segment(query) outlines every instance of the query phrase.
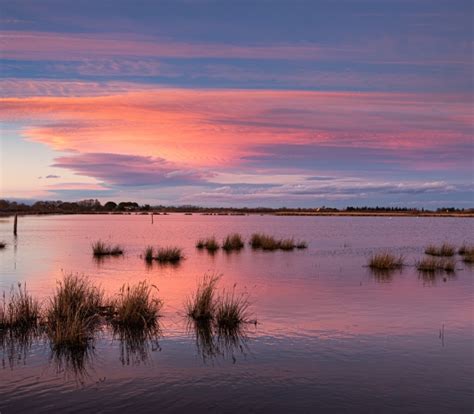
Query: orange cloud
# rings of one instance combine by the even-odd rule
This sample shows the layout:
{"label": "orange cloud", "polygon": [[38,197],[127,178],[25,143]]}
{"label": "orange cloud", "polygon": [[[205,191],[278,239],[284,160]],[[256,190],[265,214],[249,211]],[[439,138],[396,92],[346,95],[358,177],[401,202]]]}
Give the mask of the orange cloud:
{"label": "orange cloud", "polygon": [[[145,87],[125,92],[117,84],[104,88],[105,96],[87,96],[84,84],[72,85],[70,92],[77,86],[83,96],[35,96],[19,98],[11,97],[1,99],[0,120],[24,124],[23,134],[31,140],[45,144],[59,151],[72,150],[80,152],[125,154],[158,157],[179,165],[208,168],[237,165],[243,157],[257,154],[257,148],[278,144],[317,145],[414,151],[439,148],[455,144],[469,144],[472,125],[469,99],[460,96],[403,94],[266,90],[206,90]],[[92,95],[97,93],[97,87],[92,85]],[[30,91],[36,90],[29,82]]]}

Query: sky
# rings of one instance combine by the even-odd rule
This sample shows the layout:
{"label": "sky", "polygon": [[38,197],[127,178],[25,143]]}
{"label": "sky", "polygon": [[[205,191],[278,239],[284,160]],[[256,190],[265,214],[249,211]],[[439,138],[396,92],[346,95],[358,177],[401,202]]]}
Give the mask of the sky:
{"label": "sky", "polygon": [[112,0],[0,0],[0,153],[0,198],[27,200],[78,200],[87,198],[169,205],[301,207],[335,206],[473,207],[473,32],[471,0],[398,0],[224,1],[190,0],[174,1]]}

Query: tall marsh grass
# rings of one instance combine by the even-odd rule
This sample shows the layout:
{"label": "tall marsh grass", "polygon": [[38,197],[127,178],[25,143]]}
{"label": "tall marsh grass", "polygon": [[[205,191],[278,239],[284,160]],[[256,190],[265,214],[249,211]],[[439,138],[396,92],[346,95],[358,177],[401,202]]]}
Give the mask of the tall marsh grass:
{"label": "tall marsh grass", "polygon": [[205,248],[208,252],[213,253],[217,251],[220,247],[219,243],[216,238],[214,236],[203,239],[203,238],[199,239],[196,243],[196,248],[200,249],[204,249]]}
{"label": "tall marsh grass", "polygon": [[38,301],[29,294],[26,288],[26,284],[18,283],[16,290],[12,287],[8,303],[4,292],[2,304],[0,307],[0,330],[5,329],[15,330],[24,332],[32,329],[36,329],[39,323],[40,315],[40,306]]}
{"label": "tall marsh grass", "polygon": [[455,272],[455,262],[453,259],[442,257],[426,257],[419,261],[416,265],[418,271],[423,272],[440,272],[438,271]]}
{"label": "tall marsh grass", "polygon": [[277,239],[272,236],[261,233],[253,233],[249,243],[253,249],[260,249],[269,251],[280,250],[290,251],[296,249],[303,249],[307,248],[307,244],[305,241],[301,241],[295,242],[294,238],[281,239]]}
{"label": "tall marsh grass", "polygon": [[244,293],[242,294],[235,294],[235,285],[232,292],[224,292],[218,299],[215,308],[215,320],[219,331],[226,330],[232,330],[234,329],[243,323],[249,321],[248,309],[250,305],[248,299],[248,295]]}
{"label": "tall marsh grass", "polygon": [[215,300],[217,284],[220,278],[220,275],[205,275],[201,282],[200,282],[194,295],[187,300],[186,307],[186,315],[194,320],[202,321],[203,320],[213,320],[216,304]]}

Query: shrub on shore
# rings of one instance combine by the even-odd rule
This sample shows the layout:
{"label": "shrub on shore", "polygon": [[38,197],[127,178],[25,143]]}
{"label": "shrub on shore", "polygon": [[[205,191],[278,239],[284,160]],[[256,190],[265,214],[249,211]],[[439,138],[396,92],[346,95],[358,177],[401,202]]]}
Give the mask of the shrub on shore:
{"label": "shrub on shore", "polygon": [[425,253],[432,256],[443,256],[447,257],[454,256],[456,250],[454,246],[450,244],[445,242],[440,246],[432,245],[428,245],[426,249],[425,248]]}
{"label": "shrub on shore", "polygon": [[93,242],[92,248],[94,257],[111,256],[115,256],[122,255],[123,253],[123,249],[118,245],[114,245],[116,246],[109,245],[100,240],[94,243]]}
{"label": "shrub on shore", "polygon": [[371,256],[369,260],[368,266],[372,269],[383,270],[390,270],[400,268],[403,266],[403,255],[398,256],[398,257],[388,252],[383,252],[381,253],[377,253]]}
{"label": "shrub on shore", "polygon": [[234,233],[229,235],[225,238],[223,242],[222,247],[225,251],[240,250],[244,247],[244,243],[241,235],[237,233]]}

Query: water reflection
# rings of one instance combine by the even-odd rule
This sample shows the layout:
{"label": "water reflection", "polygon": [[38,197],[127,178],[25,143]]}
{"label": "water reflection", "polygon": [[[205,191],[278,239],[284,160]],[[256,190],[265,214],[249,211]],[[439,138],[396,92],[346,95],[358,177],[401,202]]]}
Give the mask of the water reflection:
{"label": "water reflection", "polygon": [[373,278],[378,282],[381,283],[388,283],[392,282],[393,279],[395,274],[401,275],[403,270],[399,269],[382,269],[370,268],[370,273]]}
{"label": "water reflection", "polygon": [[0,348],[2,355],[2,368],[6,368],[8,363],[9,368],[12,369],[17,365],[24,364],[25,366],[26,362],[27,356],[30,351],[34,341],[40,338],[40,332],[39,328],[35,327],[34,328],[24,329],[0,329]]}
{"label": "water reflection", "polygon": [[161,334],[161,330],[159,326],[148,327],[141,329],[136,329],[124,327],[123,325],[115,325],[113,328],[113,338],[118,340],[120,343],[120,360],[123,365],[136,365],[142,363],[146,363],[150,357],[150,352],[162,351],[158,341]]}
{"label": "water reflection", "polygon": [[418,278],[422,280],[424,283],[428,284],[433,285],[440,281],[447,282],[447,281],[456,277],[456,273],[453,271],[441,271],[443,270],[425,271],[427,270],[422,271],[418,270]]}
{"label": "water reflection", "polygon": [[80,343],[73,344],[66,344],[58,345],[51,342],[51,349],[50,360],[55,367],[56,373],[63,373],[68,378],[72,378],[76,380],[76,382],[83,384],[86,379],[91,377],[90,372],[93,368],[93,361],[95,357],[95,337],[91,337],[87,340]]}
{"label": "water reflection", "polygon": [[195,341],[197,350],[204,363],[210,360],[212,361],[219,357],[226,359],[230,357],[234,364],[237,360],[236,356],[238,352],[245,357],[249,350],[248,341],[249,343],[249,323],[245,323],[237,325],[231,328],[222,328],[216,327],[212,321],[208,320],[195,320],[191,318],[187,318],[187,332],[195,337]]}

